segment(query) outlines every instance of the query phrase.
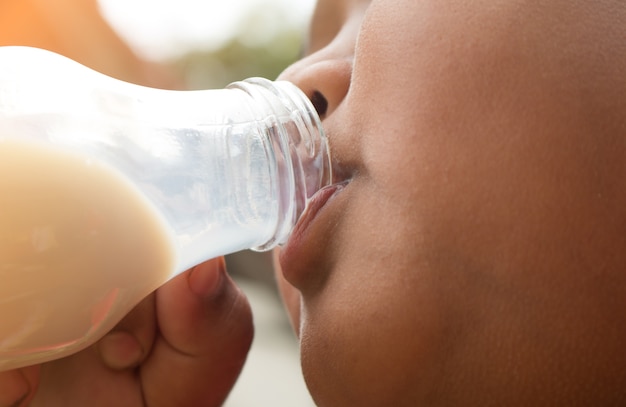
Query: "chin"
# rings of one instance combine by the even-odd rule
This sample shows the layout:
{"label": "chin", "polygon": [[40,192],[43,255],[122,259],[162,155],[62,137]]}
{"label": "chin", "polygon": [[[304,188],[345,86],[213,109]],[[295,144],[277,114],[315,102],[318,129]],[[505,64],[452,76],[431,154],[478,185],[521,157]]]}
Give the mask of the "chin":
{"label": "chin", "polygon": [[279,259],[281,248],[277,248],[273,250],[273,265],[275,272],[275,276],[278,288],[284,305],[288,314],[292,328],[297,336],[300,337],[300,320],[301,298],[299,291],[288,282],[284,277]]}

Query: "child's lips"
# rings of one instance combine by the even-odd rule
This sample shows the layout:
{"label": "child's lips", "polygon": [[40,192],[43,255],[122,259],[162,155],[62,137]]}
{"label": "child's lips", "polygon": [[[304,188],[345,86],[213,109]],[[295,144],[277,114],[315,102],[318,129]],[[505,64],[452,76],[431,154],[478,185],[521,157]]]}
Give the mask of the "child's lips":
{"label": "child's lips", "polygon": [[297,287],[308,278],[306,270],[312,269],[307,265],[317,257],[323,246],[315,244],[321,239],[328,239],[328,236],[320,236],[326,232],[326,228],[313,228],[315,221],[323,211],[328,203],[346,186],[347,182],[337,184],[333,184],[318,191],[311,199],[308,203],[307,207],[295,226],[287,242],[282,248],[280,254],[280,260],[282,271],[286,279],[293,285]]}

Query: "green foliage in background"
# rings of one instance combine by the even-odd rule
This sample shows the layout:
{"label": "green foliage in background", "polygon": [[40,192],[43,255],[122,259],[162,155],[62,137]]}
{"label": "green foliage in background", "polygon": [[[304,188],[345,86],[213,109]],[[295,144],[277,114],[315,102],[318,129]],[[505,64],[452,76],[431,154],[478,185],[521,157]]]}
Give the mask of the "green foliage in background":
{"label": "green foliage in background", "polygon": [[240,27],[239,34],[217,50],[198,51],[188,54],[173,62],[174,67],[180,72],[188,89],[203,89],[220,88],[231,82],[255,76],[275,79],[282,70],[297,59],[302,51],[306,27],[293,27],[285,25],[279,10],[265,8],[263,12],[251,11],[249,19]]}

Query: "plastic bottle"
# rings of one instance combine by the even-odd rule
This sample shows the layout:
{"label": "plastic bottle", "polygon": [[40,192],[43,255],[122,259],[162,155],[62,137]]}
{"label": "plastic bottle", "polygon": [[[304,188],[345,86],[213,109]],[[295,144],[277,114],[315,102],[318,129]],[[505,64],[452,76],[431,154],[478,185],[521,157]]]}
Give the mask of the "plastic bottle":
{"label": "plastic bottle", "polygon": [[137,302],[173,276],[207,259],[245,249],[266,250],[285,241],[313,194],[332,182],[331,163],[326,139],[318,117],[308,98],[291,83],[251,79],[229,85],[225,90],[171,91],[147,88],[115,80],[51,52],[25,47],[0,47],[0,282],[0,371],[61,357],[90,345],[115,325]]}

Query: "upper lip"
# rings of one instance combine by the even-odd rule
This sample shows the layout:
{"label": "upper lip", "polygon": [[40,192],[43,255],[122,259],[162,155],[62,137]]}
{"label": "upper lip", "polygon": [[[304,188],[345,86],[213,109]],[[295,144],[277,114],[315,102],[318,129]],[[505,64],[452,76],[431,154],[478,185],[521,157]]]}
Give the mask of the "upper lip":
{"label": "upper lip", "polygon": [[304,212],[295,226],[287,242],[282,248],[280,254],[280,261],[282,270],[285,277],[291,284],[297,287],[305,283],[308,278],[312,277],[310,271],[314,266],[315,262],[319,260],[320,252],[323,248],[320,239],[328,240],[329,236],[325,232],[329,229],[324,225],[314,228],[315,221],[322,216],[329,202],[349,183],[345,181],[340,183],[336,183],[321,189],[315,193],[308,203]]}

